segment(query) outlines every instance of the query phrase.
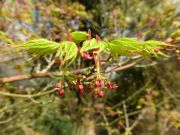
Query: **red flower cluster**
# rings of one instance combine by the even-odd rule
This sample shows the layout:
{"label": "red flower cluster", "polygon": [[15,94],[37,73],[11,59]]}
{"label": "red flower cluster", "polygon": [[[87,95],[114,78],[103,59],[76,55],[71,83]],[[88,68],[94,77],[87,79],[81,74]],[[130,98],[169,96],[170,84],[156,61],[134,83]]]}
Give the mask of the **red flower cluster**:
{"label": "red flower cluster", "polygon": [[60,80],[57,84],[56,82],[56,87],[59,89],[58,94],[59,96],[63,96],[64,94],[64,89],[62,88],[62,84]]}
{"label": "red flower cluster", "polygon": [[[85,89],[87,89],[87,92],[91,92],[91,91],[95,94],[93,94],[96,98],[96,96],[100,98],[102,98],[104,96],[104,92],[102,91],[106,90],[110,90],[115,89],[118,87],[116,84],[112,84],[109,82],[106,81],[108,80],[96,79],[95,81],[89,82],[84,82],[80,79],[78,78],[75,84],[69,84],[69,89],[73,90],[77,90],[77,91],[80,95],[84,95],[86,91]],[[59,96],[63,96],[65,91],[64,90],[62,86],[62,84],[60,80],[57,84],[56,82],[56,88],[58,88],[59,89],[58,94]]]}
{"label": "red flower cluster", "polygon": [[[95,64],[97,77],[96,79],[90,82],[82,78],[77,78],[77,80],[72,83],[68,83],[68,85],[67,85],[71,91],[77,90],[76,92],[80,93],[78,94],[80,95],[84,95],[87,88],[87,92],[91,92],[92,91],[94,96],[97,97],[102,98],[104,95],[104,90],[110,90],[114,89],[118,87],[116,84],[112,84],[107,80],[100,77],[99,78],[100,70],[100,56],[98,54],[99,48],[94,48],[90,50],[87,52],[81,52],[81,46],[79,46],[78,49],[78,55],[84,59],[85,60],[93,60]],[[59,90],[58,94],[60,95],[58,96],[63,96],[65,91],[64,90],[62,86],[62,84],[60,80],[56,85],[56,86]],[[91,40],[92,37],[91,32],[89,29],[87,39],[90,40]],[[67,33],[67,39],[68,41],[72,41],[72,37],[71,37],[70,33]],[[97,42],[101,40],[101,39],[97,34],[96,37]]]}

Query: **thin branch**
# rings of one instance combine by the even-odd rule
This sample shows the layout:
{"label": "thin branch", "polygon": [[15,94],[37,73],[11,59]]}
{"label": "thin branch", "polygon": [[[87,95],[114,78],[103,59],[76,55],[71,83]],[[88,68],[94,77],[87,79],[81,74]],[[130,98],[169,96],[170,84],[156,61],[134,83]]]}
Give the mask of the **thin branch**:
{"label": "thin branch", "polygon": [[54,59],[47,65],[48,66],[39,73],[44,73],[48,71],[54,64],[55,63],[55,59]]}
{"label": "thin branch", "polygon": [[141,59],[137,59],[135,60],[131,63],[125,65],[121,65],[121,64],[115,67],[113,67],[109,70],[104,72],[106,73],[118,71],[127,69],[134,66],[137,62],[141,61],[143,59],[139,58]]}
{"label": "thin branch", "polygon": [[45,92],[34,94],[29,95],[27,94],[16,94],[4,92],[0,92],[0,95],[5,96],[11,97],[22,98],[32,98],[46,95],[52,93],[56,92],[58,89],[52,89],[54,90],[50,90]]}
{"label": "thin branch", "polygon": [[[38,73],[26,74],[22,74],[8,77],[0,78],[0,83],[7,83],[16,81],[25,80],[31,79],[34,78],[47,78],[45,77],[49,78],[53,76],[55,77],[59,77],[62,76],[63,73],[61,72],[46,72],[44,73]],[[135,64],[141,60],[142,59],[138,59],[132,63],[128,64],[123,66],[121,65],[115,68],[113,66],[113,68],[109,70],[104,72],[105,73],[113,72],[127,69],[134,66]],[[69,74],[77,74],[86,72],[90,69],[88,68],[84,68],[82,69],[78,69],[72,70],[66,73]],[[92,76],[88,77],[91,78],[91,77]]]}
{"label": "thin branch", "polygon": [[[53,76],[58,77],[62,76],[63,73],[59,72],[61,73],[54,72],[50,73],[52,72],[48,72],[44,73],[38,73],[26,74],[22,74],[8,77],[0,78],[0,83],[7,83],[16,81],[25,80],[31,79],[34,78],[44,78],[48,77],[46,78],[50,77],[49,78]],[[89,69],[87,68],[83,68],[85,69],[80,69],[72,70],[66,73],[69,74],[76,74],[85,72]]]}
{"label": "thin branch", "polygon": [[146,111],[144,108],[141,113],[131,126],[130,129],[132,130],[139,124],[140,120],[142,120],[144,115]]}
{"label": "thin branch", "polygon": [[126,123],[126,129],[129,129],[130,125],[129,127],[129,121],[128,117],[127,110],[125,102],[123,102],[123,106],[125,119]]}
{"label": "thin branch", "polygon": [[25,80],[33,78],[39,78],[50,77],[50,74],[46,73],[34,73],[30,74],[22,74],[8,77],[0,78],[0,83],[5,83],[17,81],[21,80]]}

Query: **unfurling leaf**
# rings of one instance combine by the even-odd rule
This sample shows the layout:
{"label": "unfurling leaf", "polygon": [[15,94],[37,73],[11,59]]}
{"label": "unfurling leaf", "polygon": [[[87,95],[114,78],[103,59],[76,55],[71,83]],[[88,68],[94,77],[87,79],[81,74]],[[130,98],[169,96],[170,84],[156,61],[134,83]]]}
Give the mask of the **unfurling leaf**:
{"label": "unfurling leaf", "polygon": [[44,39],[38,39],[34,40],[31,40],[23,44],[18,46],[20,48],[22,48],[29,53],[34,54],[37,56],[42,56],[55,53],[59,47],[60,45],[59,43],[51,41]]}
{"label": "unfurling leaf", "polygon": [[157,52],[154,50],[156,49],[166,45],[166,43],[153,40],[146,41],[144,42],[129,38],[120,38],[115,40],[114,40],[108,44],[108,47],[113,56],[121,55],[122,56],[130,56],[143,55],[141,56],[153,55],[157,56],[158,55],[164,55],[163,53],[159,51]]}
{"label": "unfurling leaf", "polygon": [[65,62],[68,61],[72,61],[76,58],[78,50],[76,44],[73,42],[67,41],[63,41],[62,43],[61,41],[58,51],[59,51],[59,55],[57,57],[61,58],[59,59],[62,60]]}
{"label": "unfurling leaf", "polygon": [[78,44],[79,43],[85,40],[86,40],[86,39],[88,35],[86,32],[80,31],[74,31],[76,32],[72,32],[71,35],[74,42]]}
{"label": "unfurling leaf", "polygon": [[94,39],[84,41],[81,49],[81,52],[84,52],[95,49],[98,49],[98,52],[100,52],[104,50],[106,47],[107,45],[108,44],[102,41],[97,41],[97,40],[93,38]]}
{"label": "unfurling leaf", "polygon": [[138,51],[142,49],[143,48],[142,44],[143,43],[134,39],[128,38],[120,38],[115,40],[114,40],[108,44],[108,47],[114,56],[117,52],[118,55],[127,56],[132,56],[137,55]]}
{"label": "unfurling leaf", "polygon": [[77,55],[77,47],[75,43],[73,42],[68,41],[64,41],[60,43],[54,42],[55,41],[51,41],[44,39],[38,39],[34,40],[31,40],[17,47],[25,49],[28,53],[36,55],[35,56],[35,57],[48,55],[51,54],[57,53],[56,56],[57,57],[62,61],[64,62],[71,61],[75,59]]}

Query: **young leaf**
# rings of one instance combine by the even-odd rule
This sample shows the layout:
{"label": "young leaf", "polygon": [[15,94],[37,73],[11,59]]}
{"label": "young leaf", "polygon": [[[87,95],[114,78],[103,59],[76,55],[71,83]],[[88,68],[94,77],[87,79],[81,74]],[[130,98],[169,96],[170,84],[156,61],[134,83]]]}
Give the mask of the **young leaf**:
{"label": "young leaf", "polygon": [[88,35],[86,32],[80,31],[74,31],[76,32],[72,32],[71,35],[74,42],[78,44],[79,43],[85,40],[86,40],[86,39]]}
{"label": "young leaf", "polygon": [[118,55],[127,56],[132,56],[139,55],[146,56],[152,54],[156,56],[159,54],[159,55],[163,55],[163,53],[159,51],[160,52],[155,52],[154,50],[162,46],[167,45],[163,42],[155,41],[156,40],[151,40],[143,42],[133,39],[129,38],[120,38],[115,40],[113,40],[110,44],[109,42],[108,47],[113,55],[114,56]]}
{"label": "young leaf", "polygon": [[166,44],[166,43],[154,40],[147,40],[149,41],[145,41],[143,44],[147,46],[154,47],[158,47],[167,45]]}
{"label": "young leaf", "polygon": [[[152,54],[156,56],[160,55],[163,56],[168,56],[166,55],[162,52],[160,50],[157,52],[155,52],[155,50],[161,47],[166,46],[166,43],[158,41],[153,40],[150,40],[143,42],[143,47],[144,51],[150,54]],[[147,55],[146,53],[145,55]]]}
{"label": "young leaf", "polygon": [[137,52],[143,48],[141,47],[143,47],[141,42],[134,39],[128,38],[121,38],[114,40],[109,43],[108,46],[108,47],[114,56],[116,54],[124,56],[132,56],[137,55]]}
{"label": "young leaf", "polygon": [[34,40],[31,40],[27,42],[22,45],[18,46],[19,47],[25,49],[28,53],[35,54],[36,58],[38,56],[43,56],[55,53],[57,53],[59,58],[65,62],[67,61],[71,61],[75,59],[77,55],[77,47],[75,43],[73,42],[68,41],[64,41],[60,43],[55,42],[44,39],[38,39]]}
{"label": "young leaf", "polygon": [[94,39],[84,41],[81,49],[81,52],[85,52],[90,50],[98,48],[100,50],[97,52],[100,52],[104,50],[106,47],[107,45],[108,44],[103,41],[97,41],[97,40],[93,38]]}
{"label": "young leaf", "polygon": [[37,56],[42,56],[55,53],[59,47],[60,44],[55,42],[44,39],[38,39],[34,40],[31,40],[21,45],[20,45],[16,47],[23,48],[29,53],[34,54]]}
{"label": "young leaf", "polygon": [[60,52],[58,57],[65,62],[66,61],[72,61],[76,58],[78,50],[76,44],[73,42],[67,41],[63,41],[62,43],[61,41],[59,48]]}

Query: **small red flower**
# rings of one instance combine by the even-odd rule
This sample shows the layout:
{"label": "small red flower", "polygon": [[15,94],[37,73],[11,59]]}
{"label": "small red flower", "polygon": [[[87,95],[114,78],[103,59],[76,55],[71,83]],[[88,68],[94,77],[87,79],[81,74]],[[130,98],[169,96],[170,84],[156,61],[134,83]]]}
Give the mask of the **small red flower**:
{"label": "small red flower", "polygon": [[107,83],[106,86],[106,88],[110,90],[118,88],[118,85],[114,83],[114,84]]}
{"label": "small red flower", "polygon": [[107,90],[108,89],[112,89],[112,87],[110,83],[108,82],[106,85]]}
{"label": "small red flower", "polygon": [[93,59],[92,58],[88,52],[85,52],[83,55],[83,57],[85,60],[89,59]]}
{"label": "small red flower", "polygon": [[99,87],[102,87],[103,86],[103,82],[100,78],[98,81],[99,81]]}
{"label": "small red flower", "polygon": [[63,96],[64,94],[64,89],[60,89],[58,93],[59,96]]}
{"label": "small red flower", "polygon": [[99,98],[102,98],[104,95],[103,91],[98,91],[97,95],[98,95]]}
{"label": "small red flower", "polygon": [[84,86],[81,84],[79,84],[78,87],[79,92],[81,95],[84,94]]}
{"label": "small red flower", "polygon": [[99,86],[99,81],[96,81],[95,84],[95,88],[98,88]]}
{"label": "small red flower", "polygon": [[103,83],[104,82],[100,79],[97,79],[95,83],[95,88],[102,87]]}
{"label": "small red flower", "polygon": [[57,83],[56,84],[57,89],[58,88],[62,88],[62,84],[61,81]]}

